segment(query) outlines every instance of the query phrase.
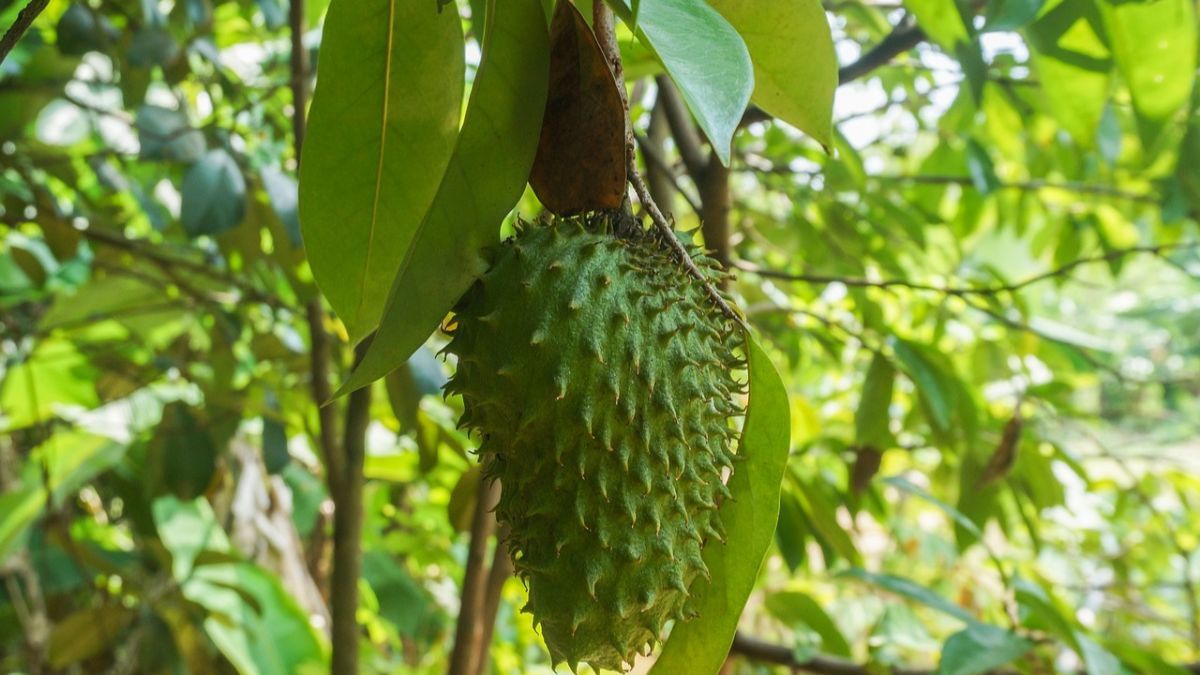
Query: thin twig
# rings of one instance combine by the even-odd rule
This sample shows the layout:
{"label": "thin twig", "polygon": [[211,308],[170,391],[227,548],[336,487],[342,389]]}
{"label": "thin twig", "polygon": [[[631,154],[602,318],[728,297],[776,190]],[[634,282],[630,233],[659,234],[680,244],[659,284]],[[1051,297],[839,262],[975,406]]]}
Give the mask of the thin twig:
{"label": "thin twig", "polygon": [[30,27],[34,21],[48,5],[49,0],[32,0],[21,10],[13,24],[0,39],[0,63],[2,63]]}
{"label": "thin twig", "polygon": [[820,284],[840,283],[849,287],[875,288],[889,290],[899,287],[914,290],[927,291],[956,296],[990,296],[1006,293],[1014,293],[1040,282],[1065,276],[1079,267],[1100,262],[1110,262],[1135,254],[1148,254],[1160,256],[1170,251],[1200,248],[1200,240],[1157,245],[1143,245],[1111,250],[1103,254],[1076,259],[1045,272],[1034,275],[1014,283],[975,287],[969,286],[945,286],[928,284],[901,279],[874,280],[856,277],[842,277],[834,275],[790,273],[785,271],[766,269],[744,261],[738,261],[734,264],[736,268],[762,277],[803,283]]}

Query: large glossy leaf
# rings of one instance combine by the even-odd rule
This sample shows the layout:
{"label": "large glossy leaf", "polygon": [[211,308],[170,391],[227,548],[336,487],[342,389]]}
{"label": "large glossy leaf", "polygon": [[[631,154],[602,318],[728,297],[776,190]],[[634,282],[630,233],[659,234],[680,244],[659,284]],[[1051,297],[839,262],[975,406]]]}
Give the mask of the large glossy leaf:
{"label": "large glossy leaf", "polygon": [[547,88],[549,47],[546,18],[539,0],[506,0],[502,3],[488,3],[495,15],[488,23],[483,56],[457,146],[435,198],[393,282],[378,333],[364,359],[338,394],[346,393],[379,378],[406,360],[416,350],[477,276],[487,269],[484,248],[497,242],[501,221],[521,195],[531,167],[538,140]]}
{"label": "large glossy leaf", "polygon": [[[722,504],[720,513],[728,534],[726,543],[710,539],[702,553],[711,576],[711,583],[698,582],[691,589],[693,606],[699,613],[699,618],[675,626],[652,672],[663,675],[678,673],[709,675],[719,672],[731,645],[743,607],[755,584],[760,566],[772,540],[779,511],[781,481],[788,457],[790,414],[786,389],[772,363],[755,340],[747,335],[747,350],[749,355],[750,401],[739,453],[741,457],[728,484],[733,498]],[[650,13],[650,2],[643,8],[643,16]]]}
{"label": "large glossy leaf", "polygon": [[1138,2],[1098,0],[1117,65],[1131,93],[1144,145],[1150,147],[1164,127],[1189,101],[1196,76],[1197,26],[1195,3],[1191,0],[1159,0],[1152,2]]}
{"label": "large glossy leaf", "polygon": [[1092,0],[1066,0],[1042,16],[1027,29],[1026,36],[1032,51],[1032,63],[1051,113],[1081,146],[1092,147],[1108,95],[1113,64],[1111,53],[1103,38],[1104,32],[1100,17]]}
{"label": "large glossy leaf", "polygon": [[830,29],[823,7],[818,0],[708,0],[710,4],[727,19],[744,39],[753,64],[755,82],[753,100],[767,112],[807,133],[827,148],[833,145],[832,117],[834,94],[838,84],[838,66]]}
{"label": "large glossy leaf", "polygon": [[[729,165],[733,134],[738,126],[754,88],[754,68],[745,43],[730,23],[706,3],[699,0],[647,0],[640,3],[636,30],[658,56],[723,163]],[[613,1],[609,2],[628,23],[632,21],[629,0]]]}
{"label": "large glossy leaf", "polygon": [[387,297],[387,290],[437,190],[452,151],[460,120],[464,72],[462,26],[453,8],[439,12],[434,3],[393,0],[342,0],[331,3],[324,29],[318,79],[301,163],[300,219],[313,276],[355,341],[377,326]]}

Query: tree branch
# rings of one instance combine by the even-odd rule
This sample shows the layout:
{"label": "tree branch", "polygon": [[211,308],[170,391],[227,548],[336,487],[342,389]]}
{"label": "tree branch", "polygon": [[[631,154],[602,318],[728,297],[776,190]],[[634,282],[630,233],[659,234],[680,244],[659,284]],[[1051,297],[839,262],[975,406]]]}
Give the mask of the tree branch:
{"label": "tree branch", "polygon": [[[331,588],[331,640],[333,648],[331,667],[332,673],[358,673],[358,643],[359,631],[356,615],[358,603],[358,586],[361,564],[361,546],[363,517],[362,494],[364,479],[363,469],[366,449],[366,434],[370,418],[371,386],[366,386],[354,391],[349,396],[342,447],[343,453],[342,477],[334,498],[333,566]],[[356,362],[361,361],[371,341],[366,339],[356,347]]]}
{"label": "tree branch", "polygon": [[486,479],[479,484],[476,507],[473,515],[469,549],[461,595],[461,604],[457,622],[454,646],[448,671],[449,675],[474,675],[485,648],[481,643],[488,574],[486,555],[490,539],[496,528],[496,519],[492,511],[499,498],[500,482]]}
{"label": "tree branch", "polygon": [[685,104],[674,85],[667,76],[661,75],[655,78],[658,90],[658,101],[662,104],[664,113],[682,161],[688,172],[699,184],[700,178],[707,169],[710,161],[705,155],[702,145],[702,140],[692,123],[692,119]]}
{"label": "tree branch", "polygon": [[838,73],[839,85],[843,85],[865,76],[880,67],[889,63],[897,56],[913,48],[927,39],[927,35],[916,23],[910,15],[904,19],[881,41],[857,60],[840,68]]}
{"label": "tree branch", "polygon": [[478,640],[478,656],[476,660],[475,675],[487,675],[489,663],[488,655],[494,631],[496,619],[504,585],[514,571],[513,565],[506,549],[507,529],[505,528],[497,533],[497,540],[487,581],[480,620],[481,633]]}
{"label": "tree branch", "polygon": [[900,667],[894,667],[890,669],[864,666],[850,661],[823,655],[818,655],[803,661],[797,659],[792,649],[745,635],[739,632],[735,636],[731,649],[731,653],[739,654],[751,660],[785,666],[795,670],[826,675],[877,675],[888,672],[892,675],[931,675],[934,671],[927,669]]}
{"label": "tree branch", "polygon": [[34,21],[48,5],[49,0],[32,0],[21,10],[13,24],[0,39],[0,63],[2,63],[31,26]]}
{"label": "tree branch", "polygon": [[1014,293],[1034,284],[1054,278],[1064,277],[1079,267],[1100,262],[1110,262],[1135,254],[1149,254],[1159,256],[1174,250],[1200,249],[1200,240],[1170,244],[1133,246],[1109,251],[1103,254],[1076,259],[1045,272],[1028,277],[1014,283],[975,287],[967,286],[943,286],[927,284],[900,279],[874,280],[855,277],[840,277],[835,275],[791,273],[783,271],[762,268],[745,261],[735,261],[734,267],[761,277],[805,283],[818,284],[840,283],[850,287],[862,287],[889,290],[899,287],[913,290],[928,291],[957,296],[992,296],[1004,293]]}

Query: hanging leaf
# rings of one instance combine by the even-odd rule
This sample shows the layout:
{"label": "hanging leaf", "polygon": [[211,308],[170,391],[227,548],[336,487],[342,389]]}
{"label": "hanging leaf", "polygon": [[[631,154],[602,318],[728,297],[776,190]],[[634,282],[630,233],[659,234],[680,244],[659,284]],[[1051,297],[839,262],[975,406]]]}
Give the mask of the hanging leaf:
{"label": "hanging leaf", "polygon": [[709,4],[725,17],[745,40],[753,65],[754,81],[753,100],[768,113],[804,131],[828,149],[834,145],[832,120],[834,93],[838,85],[838,65],[830,28],[822,4],[817,0],[709,0]]}
{"label": "hanging leaf", "polygon": [[520,196],[528,178],[536,148],[547,87],[549,42],[545,17],[539,0],[510,0],[493,6],[496,20],[488,22],[490,30],[485,37],[483,55],[460,136],[443,181],[393,283],[378,332],[362,362],[338,392],[339,396],[376,380],[406,360],[416,350],[475,279],[488,268],[483,249],[498,240],[501,221]]}
{"label": "hanging leaf", "polygon": [[[637,32],[657,54],[723,164],[729,165],[732,149],[732,137],[740,122],[754,88],[754,72],[749,53],[742,38],[729,22],[706,3],[692,0],[656,0],[638,8]],[[628,24],[632,22],[629,0],[610,3]]]}
{"label": "hanging leaf", "polygon": [[893,446],[893,438],[889,427],[890,421],[889,409],[892,401],[895,378],[895,367],[889,358],[882,353],[876,353],[872,360],[865,377],[860,402],[855,414],[856,445],[863,447],[871,447],[879,450]]}
{"label": "hanging leaf", "polygon": [[[691,589],[691,605],[700,616],[690,622],[675,625],[652,672],[656,674],[688,673],[708,675],[719,672],[729,651],[744,605],[754,586],[760,567],[774,535],[780,506],[780,487],[788,456],[790,425],[787,392],[774,366],[753,337],[748,335],[746,341],[749,358],[750,401],[739,451],[740,460],[728,483],[733,499],[721,504],[720,514],[729,535],[726,542],[710,539],[702,554],[711,576],[711,583],[696,582]],[[642,11],[648,17],[651,11],[649,6]]]}
{"label": "hanging leaf", "polygon": [[563,215],[619,207],[626,192],[625,113],[617,86],[605,57],[586,21],[571,2],[558,2],[550,29],[551,46],[549,87],[539,143],[529,182],[542,203],[552,212]]}
{"label": "hanging leaf", "polygon": [[383,5],[355,0],[333,1],[324,28],[318,78],[300,168],[300,218],[307,254],[315,280],[355,342],[377,327],[387,296],[387,290],[435,195],[452,152],[460,121],[464,73],[462,24],[455,11],[438,11],[434,3],[393,1]]}

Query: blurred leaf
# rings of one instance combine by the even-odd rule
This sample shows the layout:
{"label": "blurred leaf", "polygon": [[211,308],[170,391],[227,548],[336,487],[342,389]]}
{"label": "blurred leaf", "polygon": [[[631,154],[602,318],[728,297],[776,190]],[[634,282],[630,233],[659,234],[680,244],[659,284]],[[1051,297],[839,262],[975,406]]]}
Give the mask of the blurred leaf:
{"label": "blurred leaf", "polygon": [[85,3],[73,2],[63,14],[56,25],[56,43],[61,53],[73,56],[79,56],[90,51],[105,51],[116,42],[120,34],[111,21],[98,10],[92,10]]}
{"label": "blurred leaf", "polygon": [[183,500],[191,499],[205,493],[212,481],[216,470],[217,450],[207,429],[194,415],[187,404],[175,401],[163,408],[162,419],[150,448],[148,461],[161,472],[162,485],[173,494]]}
{"label": "blurred leaf", "polygon": [[[733,135],[739,125],[754,86],[754,71],[749,52],[740,35],[723,17],[705,3],[696,3],[689,0],[657,0],[640,8],[636,30],[657,54],[723,164],[729,165]],[[631,20],[629,0],[612,3],[628,24]],[[710,67],[714,63],[722,64],[720,68]]]}
{"label": "blurred leaf", "polygon": [[184,230],[189,236],[216,235],[226,231],[241,223],[246,211],[246,184],[240,168],[235,160],[226,150],[218,148],[208,151],[201,160],[191,166],[185,174],[181,187],[182,196],[181,219]]}
{"label": "blurred leaf", "polygon": [[64,668],[88,659],[115,648],[116,641],[136,616],[136,611],[117,604],[107,604],[98,607],[79,610],[56,622],[47,646],[50,665],[55,668]]}
{"label": "blurred leaf", "polygon": [[300,247],[302,243],[298,212],[298,188],[296,180],[273,165],[262,167],[260,174],[264,188],[275,212],[284,226],[284,230],[288,237],[288,242],[294,247]]}
{"label": "blurred leaf", "polygon": [[915,16],[920,27],[944,50],[949,54],[954,54],[959,43],[970,42],[971,30],[956,0],[905,0],[904,5]]}
{"label": "blurred leaf", "polygon": [[1131,93],[1144,147],[1149,151],[1154,145],[1163,129],[1189,102],[1196,77],[1197,21],[1194,1],[1188,0],[1158,0],[1154,2],[1135,2],[1107,0],[1096,0],[1104,20],[1116,62]]}
{"label": "blurred leaf", "polygon": [[[696,582],[690,589],[692,606],[700,616],[689,623],[676,624],[651,672],[656,673],[717,673],[724,662],[746,601],[754,587],[763,560],[775,532],[780,500],[780,487],[788,456],[789,414],[787,392],[774,366],[753,337],[746,335],[749,365],[750,401],[738,455],[742,457],[728,483],[733,499],[727,500],[720,506],[720,514],[729,536],[725,543],[711,538],[704,548],[703,557],[711,575],[711,583]],[[642,12],[648,17],[651,9],[647,6]]]}
{"label": "blurred leaf", "polygon": [[548,36],[544,12],[538,0],[510,0],[497,7],[495,21],[488,21],[492,30],[485,38],[483,55],[458,143],[437,193],[392,284],[378,332],[365,357],[336,395],[341,395],[376,380],[409,358],[487,265],[482,250],[499,239],[499,224],[523,192],[535,153],[546,92],[548,69]]}
{"label": "blurred leaf", "polygon": [[168,32],[161,28],[151,26],[140,28],[134,35],[128,49],[127,56],[131,65],[137,68],[149,68],[155,66],[167,67],[180,56],[180,50],[178,44]]}
{"label": "blurred leaf", "polygon": [[202,499],[187,502],[165,497],[154,501],[153,513],[159,536],[172,558],[172,571],[185,597],[203,607],[210,614],[204,621],[205,631],[220,651],[239,672],[269,675],[287,675],[315,668],[327,668],[327,651],[302,610],[274,577],[249,563],[216,563],[197,565],[197,560],[208,551],[223,552],[230,550],[228,539],[206,501]]}
{"label": "blurred leaf", "polygon": [[812,597],[804,593],[791,591],[768,594],[765,603],[767,610],[780,621],[790,626],[806,626],[821,636],[821,650],[839,656],[849,658],[852,654],[850,646],[832,618]]}
{"label": "blurred leaf", "polygon": [[372,4],[348,1],[333,3],[324,28],[318,79],[300,169],[300,221],[313,276],[355,342],[378,326],[390,283],[403,263],[441,182],[455,144],[460,118],[464,75],[462,26],[456,12],[435,12],[427,2],[390,3],[386,20]]}
{"label": "blurred leaf", "polygon": [[379,614],[393,624],[401,635],[411,638],[420,637],[434,619],[437,611],[430,597],[413,579],[403,567],[402,561],[394,559],[383,551],[371,550],[364,553],[362,564],[362,576],[370,585],[379,603]]}
{"label": "blurred leaf", "polygon": [[1045,0],[1002,0],[987,3],[985,13],[986,18],[984,30],[989,32],[996,31],[1013,31],[1024,27],[1034,20],[1044,5]]}
{"label": "blurred leaf", "polygon": [[290,455],[288,449],[288,440],[285,427],[276,418],[265,416],[262,419],[262,448],[264,465],[269,474],[277,474],[283,471],[290,461]]}
{"label": "blurred leaf", "polygon": [[834,142],[832,119],[834,92],[838,84],[838,65],[828,21],[821,3],[816,0],[710,0],[709,4],[726,18],[745,40],[753,64],[754,84],[753,100],[767,112],[807,133],[828,149]]}
{"label": "blurred leaf", "polygon": [[627,191],[626,176],[625,109],[607,60],[586,21],[571,2],[559,2],[556,7],[550,30],[551,45],[549,87],[539,142],[529,182],[541,202],[552,212],[563,215],[619,207]]}
{"label": "blurred leaf", "polygon": [[97,372],[86,357],[68,340],[53,337],[40,340],[26,359],[8,368],[0,385],[0,413],[3,417],[0,430],[12,430],[26,427],[51,419],[59,406],[93,407],[99,403],[93,382]]}
{"label": "blurred leaf", "polygon": [[989,195],[999,187],[1000,183],[995,171],[993,163],[986,149],[972,138],[967,141],[967,166],[972,183],[981,195]]}
{"label": "blurred leaf", "polygon": [[971,626],[981,623],[965,609],[951,602],[932,590],[909,579],[889,574],[879,574],[868,572],[860,568],[854,568],[842,574],[843,576],[855,578],[906,598],[959,620]]}
{"label": "blurred leaf", "polygon": [[1092,0],[1065,0],[1044,14],[1027,29],[1026,36],[1032,52],[1031,61],[1050,111],[1079,146],[1086,148],[1092,147],[1109,92],[1112,55],[1105,41],[1104,30],[1099,14]]}
{"label": "blurred leaf", "polygon": [[448,520],[457,532],[468,532],[471,528],[472,521],[477,502],[482,473],[479,465],[473,464],[462,474],[452,490],[447,507]]}
{"label": "blurred leaf", "polygon": [[876,352],[865,376],[859,405],[855,412],[856,445],[880,450],[892,447],[894,440],[889,427],[890,421],[889,409],[892,401],[895,378],[895,366],[882,352]]}
{"label": "blurred leaf", "polygon": [[954,405],[954,383],[938,356],[931,349],[902,338],[892,337],[889,341],[893,348],[901,368],[913,381],[930,414],[930,422],[935,426],[944,430],[949,428]]}
{"label": "blurred leaf", "polygon": [[1008,664],[1021,657],[1033,647],[1032,642],[1012,632],[986,624],[975,624],[951,636],[944,645],[938,671],[940,675],[979,675]]}

